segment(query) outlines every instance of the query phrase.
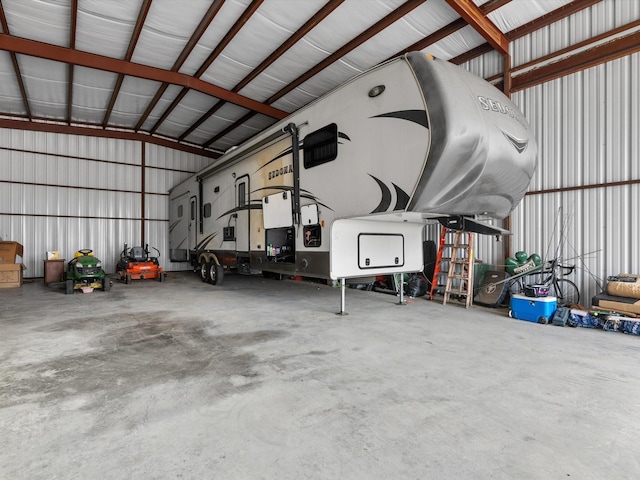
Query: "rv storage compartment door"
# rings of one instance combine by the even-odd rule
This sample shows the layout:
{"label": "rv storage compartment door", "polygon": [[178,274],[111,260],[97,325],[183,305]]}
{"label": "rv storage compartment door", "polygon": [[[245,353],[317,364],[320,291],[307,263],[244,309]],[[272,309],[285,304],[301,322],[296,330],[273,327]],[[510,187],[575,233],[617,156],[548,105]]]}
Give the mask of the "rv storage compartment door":
{"label": "rv storage compartment door", "polygon": [[292,226],[287,228],[279,228],[265,229],[266,250],[267,262],[289,263],[295,261],[295,251],[294,230]]}
{"label": "rv storage compartment door", "polygon": [[331,227],[330,260],[330,275],[332,279],[415,272],[423,270],[423,258],[422,235],[424,224],[400,221],[389,221],[362,219],[339,219],[334,221]]}
{"label": "rv storage compartment door", "polygon": [[311,225],[318,224],[319,222],[318,208],[317,204],[313,204],[309,205],[301,206],[301,220],[303,225]]}
{"label": "rv storage compartment door", "polygon": [[292,193],[286,191],[267,196],[262,199],[264,228],[267,229],[273,228],[288,227],[293,225],[292,212]]}
{"label": "rv storage compartment door", "polygon": [[399,267],[404,266],[404,239],[403,235],[397,234],[375,234],[363,233],[358,236],[358,264],[361,269],[367,269],[385,267]]}

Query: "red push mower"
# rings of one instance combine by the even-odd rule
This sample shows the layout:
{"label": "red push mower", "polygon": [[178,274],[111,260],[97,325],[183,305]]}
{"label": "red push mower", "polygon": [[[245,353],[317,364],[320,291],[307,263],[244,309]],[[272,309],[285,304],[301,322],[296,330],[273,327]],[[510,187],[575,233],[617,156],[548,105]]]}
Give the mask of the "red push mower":
{"label": "red push mower", "polygon": [[120,255],[120,259],[117,265],[117,272],[121,280],[130,285],[132,280],[145,279],[157,279],[161,282],[165,280],[166,274],[159,265],[158,259],[160,252],[155,247],[153,248],[159,255],[155,257],[150,257],[149,252],[148,243],[144,248],[139,246],[128,248],[126,243],[123,250]]}

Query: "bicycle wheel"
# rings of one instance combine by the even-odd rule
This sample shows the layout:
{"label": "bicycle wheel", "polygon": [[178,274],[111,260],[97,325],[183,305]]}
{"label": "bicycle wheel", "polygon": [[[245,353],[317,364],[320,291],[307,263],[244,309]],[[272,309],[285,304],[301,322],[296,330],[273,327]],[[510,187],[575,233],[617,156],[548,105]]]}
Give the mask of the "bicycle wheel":
{"label": "bicycle wheel", "polygon": [[567,279],[558,279],[551,284],[549,294],[556,297],[559,306],[567,306],[575,304],[579,304],[580,297],[578,287],[571,281]]}

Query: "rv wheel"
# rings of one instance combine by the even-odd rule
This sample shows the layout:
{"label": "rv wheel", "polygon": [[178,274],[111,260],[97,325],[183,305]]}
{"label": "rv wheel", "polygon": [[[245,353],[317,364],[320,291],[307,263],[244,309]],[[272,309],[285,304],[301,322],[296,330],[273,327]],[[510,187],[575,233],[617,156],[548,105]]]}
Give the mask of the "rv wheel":
{"label": "rv wheel", "polygon": [[203,261],[204,262],[200,264],[200,273],[201,279],[204,283],[208,281],[208,266],[209,264]]}
{"label": "rv wheel", "polygon": [[224,275],[224,270],[222,266],[216,264],[214,261],[207,263],[208,282],[213,285],[217,285],[222,284],[223,279]]}

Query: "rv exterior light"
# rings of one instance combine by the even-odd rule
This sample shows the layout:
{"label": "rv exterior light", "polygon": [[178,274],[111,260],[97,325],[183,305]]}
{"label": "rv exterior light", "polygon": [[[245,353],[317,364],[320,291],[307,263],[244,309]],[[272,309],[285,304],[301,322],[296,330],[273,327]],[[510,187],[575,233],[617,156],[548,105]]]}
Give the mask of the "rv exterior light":
{"label": "rv exterior light", "polygon": [[372,98],[378,96],[383,93],[385,89],[385,85],[379,85],[374,87],[368,92],[368,96]]}

